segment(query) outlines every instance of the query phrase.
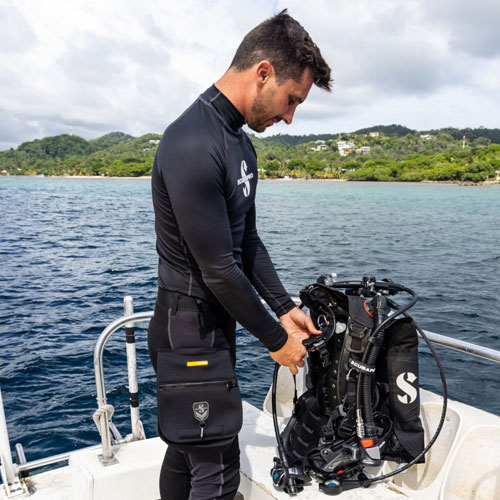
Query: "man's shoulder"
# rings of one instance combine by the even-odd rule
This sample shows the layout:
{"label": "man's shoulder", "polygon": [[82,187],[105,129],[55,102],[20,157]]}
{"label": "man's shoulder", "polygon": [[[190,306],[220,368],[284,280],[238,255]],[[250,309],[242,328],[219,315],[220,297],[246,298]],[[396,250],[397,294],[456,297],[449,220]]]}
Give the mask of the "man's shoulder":
{"label": "man's shoulder", "polygon": [[191,172],[198,165],[203,165],[208,172],[208,166],[212,164],[218,169],[224,165],[226,153],[223,128],[202,100],[198,99],[181,115],[167,127],[160,142],[157,154],[157,165],[160,170],[178,173],[182,171],[186,173]]}
{"label": "man's shoulder", "polygon": [[167,139],[174,137],[178,140],[184,137],[192,135],[196,136],[200,140],[216,135],[222,135],[224,129],[217,116],[210,107],[201,99],[199,98],[173,122],[169,125],[165,131],[164,136]]}

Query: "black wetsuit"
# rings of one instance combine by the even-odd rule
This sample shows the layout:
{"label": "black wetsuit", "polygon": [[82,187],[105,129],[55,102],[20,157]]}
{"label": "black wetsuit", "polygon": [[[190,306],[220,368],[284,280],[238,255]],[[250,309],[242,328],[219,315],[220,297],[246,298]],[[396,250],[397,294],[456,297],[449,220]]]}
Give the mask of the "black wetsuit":
{"label": "black wetsuit", "polygon": [[[270,351],[276,351],[284,345],[288,336],[279,323],[264,308],[254,289],[260,294],[279,317],[295,307],[293,302],[282,286],[266,250],[257,233],[255,218],[255,194],[258,176],[255,150],[246,134],[242,131],[243,117],[233,104],[213,85],[166,130],[158,148],[152,175],[152,187],[159,260],[159,297],[154,318],[150,325],[148,341],[153,365],[156,370],[156,352],[161,348],[223,345],[226,341],[234,352],[234,319],[262,341]],[[192,499],[207,498],[208,492],[197,491],[200,477],[208,474],[207,469],[194,464],[192,456],[177,452],[177,456],[166,457],[162,471],[162,488],[173,500],[171,484],[193,484]],[[174,318],[171,306],[163,299],[169,292],[199,299],[218,317],[210,334],[200,331],[192,317],[193,313],[179,311]],[[216,467],[224,465],[223,455],[213,457],[212,463],[223,484],[230,475],[237,487],[234,471],[238,464],[234,459],[236,443],[231,449],[232,465],[227,463],[224,474]],[[215,480],[213,487],[225,492],[228,484],[217,485]],[[180,478],[176,469],[185,471],[183,483]],[[212,498],[227,498],[222,493]],[[235,492],[229,491],[227,499]]]}

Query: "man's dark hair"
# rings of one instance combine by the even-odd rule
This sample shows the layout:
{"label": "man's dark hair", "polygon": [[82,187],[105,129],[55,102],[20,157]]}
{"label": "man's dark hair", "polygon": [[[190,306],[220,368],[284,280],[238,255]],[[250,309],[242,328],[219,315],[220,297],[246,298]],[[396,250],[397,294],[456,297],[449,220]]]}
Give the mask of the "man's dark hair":
{"label": "man's dark hair", "polygon": [[243,71],[263,60],[268,60],[273,66],[276,76],[277,83],[280,84],[289,79],[300,81],[307,66],[311,68],[314,84],[327,91],[331,90],[332,81],[330,68],[321,55],[320,51],[307,32],[297,21],[287,14],[287,8],[275,16],[264,21],[247,34],[238,48],[230,67],[238,71]]}

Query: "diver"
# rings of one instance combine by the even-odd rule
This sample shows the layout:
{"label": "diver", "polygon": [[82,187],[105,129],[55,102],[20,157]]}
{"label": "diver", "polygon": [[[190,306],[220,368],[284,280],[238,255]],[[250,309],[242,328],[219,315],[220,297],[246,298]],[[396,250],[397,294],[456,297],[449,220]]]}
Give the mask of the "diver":
{"label": "diver", "polygon": [[[239,483],[239,450],[237,434],[241,426],[241,400],[234,372],[235,356],[235,324],[236,320],[264,343],[275,362],[289,367],[293,374],[302,366],[306,350],[301,341],[313,334],[320,334],[306,314],[296,307],[282,285],[256,229],[255,196],[258,175],[255,149],[241,127],[245,124],[259,133],[280,120],[290,125],[298,105],[304,102],[313,84],[329,92],[331,86],[330,70],[319,50],[303,27],[284,10],[251,30],[242,41],[227,72],[166,129],[156,154],[152,175],[152,189],[159,260],[159,287],[154,316],[149,325],[148,344],[152,363],[157,375],[159,434],[169,445],[161,471],[160,490],[163,499],[180,500],[233,499]],[[256,292],[264,299],[278,318],[278,323],[265,309]]]}

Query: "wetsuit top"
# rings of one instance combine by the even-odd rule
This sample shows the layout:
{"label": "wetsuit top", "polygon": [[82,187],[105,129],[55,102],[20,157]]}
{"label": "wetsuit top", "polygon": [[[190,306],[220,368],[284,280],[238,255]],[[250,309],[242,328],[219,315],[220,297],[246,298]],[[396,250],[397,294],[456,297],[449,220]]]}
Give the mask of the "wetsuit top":
{"label": "wetsuit top", "polygon": [[257,233],[255,217],[255,195],[258,174],[255,149],[241,128],[244,123],[244,117],[216,87],[212,85],[175,121],[167,128],[159,145],[152,172],[152,189],[159,260],[159,286],[168,290],[214,302],[220,302],[236,321],[260,339],[270,351],[276,351],[284,345],[288,336],[283,328],[266,310],[255,292],[254,287],[279,317],[293,308],[294,304],[282,285],[266,250]]}

